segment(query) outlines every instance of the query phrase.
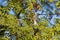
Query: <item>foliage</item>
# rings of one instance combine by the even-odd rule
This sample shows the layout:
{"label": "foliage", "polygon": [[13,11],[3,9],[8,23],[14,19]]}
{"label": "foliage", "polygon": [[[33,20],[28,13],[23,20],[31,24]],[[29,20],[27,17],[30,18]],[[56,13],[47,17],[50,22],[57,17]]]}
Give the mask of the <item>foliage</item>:
{"label": "foliage", "polygon": [[[4,6],[0,6],[0,40],[11,40],[11,38],[13,35],[16,36],[15,40],[60,40],[60,19],[56,18],[56,25],[53,26],[52,28],[48,26],[48,23],[50,19],[52,19],[52,18],[48,19],[47,18],[43,17],[39,20],[39,18],[38,18],[38,14],[37,13],[38,10],[42,10],[42,13],[43,13],[43,7],[46,5],[53,11],[53,7],[50,6],[49,3],[54,3],[56,5],[56,7],[58,9],[60,8],[59,3],[60,3],[60,1],[54,2],[54,0],[41,0],[39,1],[40,2],[40,4],[36,0],[8,0],[8,2],[9,4],[8,5],[4,7]],[[47,7],[46,10],[48,11],[46,13],[48,13],[46,14],[48,16],[49,15],[51,17],[51,14],[55,14],[52,12]],[[15,12],[15,15],[9,14],[10,9],[13,8]],[[9,36],[6,36],[6,34],[5,33],[8,30],[10,34],[9,34]],[[21,16],[19,15],[24,14],[24,16],[21,18]],[[60,13],[58,12],[58,14]],[[50,15],[49,13],[51,13]],[[37,26],[36,24],[38,24]],[[55,12],[56,10],[54,11]],[[33,11],[34,10],[34,12]],[[23,17],[25,17],[23,18]],[[58,10],[57,10],[58,11]],[[43,20],[44,19],[44,20]],[[39,21],[38,20],[39,20]],[[13,38],[12,38],[13,39]]]}

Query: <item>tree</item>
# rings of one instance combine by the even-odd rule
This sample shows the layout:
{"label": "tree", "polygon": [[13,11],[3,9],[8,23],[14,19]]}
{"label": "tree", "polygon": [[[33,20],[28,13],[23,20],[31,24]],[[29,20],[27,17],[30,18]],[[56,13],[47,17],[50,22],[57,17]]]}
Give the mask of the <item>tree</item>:
{"label": "tree", "polygon": [[[56,25],[55,25],[51,28],[52,27],[48,27],[48,22],[54,17],[52,15],[56,15],[57,14],[58,15],[59,14],[58,10],[57,10],[58,9],[60,8],[58,7],[59,3],[58,1],[56,2],[53,1],[55,0],[8,0],[8,5],[6,6],[0,6],[0,39],[3,40],[13,40],[11,39],[16,40],[59,40],[60,39],[58,35],[60,35],[60,24],[59,26],[60,22],[60,19],[56,19],[58,18],[54,19],[56,20]],[[15,13],[15,15],[9,14],[9,12],[11,8],[13,8]],[[54,7],[51,6],[52,2],[53,3],[56,5],[57,9],[55,11],[54,8]],[[43,16],[45,17],[43,17],[39,20],[38,16],[40,15],[46,15],[47,17]],[[46,10],[46,14],[43,14],[44,10],[44,7]],[[36,13],[39,11],[38,10],[43,12],[40,14]],[[9,31],[7,33],[9,33],[6,37],[6,35],[7,34],[4,32]],[[23,14],[23,17],[19,16],[22,14]],[[47,18],[48,16],[51,18]],[[36,2],[38,1],[41,3]],[[47,7],[46,9],[45,6]],[[55,12],[55,14],[53,13]]]}

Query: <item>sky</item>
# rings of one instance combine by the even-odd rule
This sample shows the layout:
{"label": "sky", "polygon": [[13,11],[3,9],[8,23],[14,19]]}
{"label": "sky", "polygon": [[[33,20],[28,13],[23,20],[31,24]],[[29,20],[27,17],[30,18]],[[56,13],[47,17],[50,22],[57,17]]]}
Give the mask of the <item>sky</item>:
{"label": "sky", "polygon": [[14,15],[15,13],[13,8],[11,8],[9,12],[9,13]]}
{"label": "sky", "polygon": [[[42,10],[44,11],[43,14],[46,14],[47,10],[45,9],[47,9],[53,13],[54,15],[55,13],[56,7],[54,3],[49,3],[51,7],[52,5],[53,9],[53,11],[49,6],[45,5],[41,11],[40,9],[39,11],[38,9],[37,13],[40,14],[42,13]],[[50,21],[51,24],[55,25],[56,23],[54,19],[56,18],[60,19],[60,16],[53,15],[52,19]],[[7,6],[8,4],[8,0],[0,0],[0,6]],[[15,13],[13,8],[11,8],[9,12],[10,14],[14,15]],[[46,15],[41,15],[38,17],[40,18],[44,16],[46,17]],[[39,5],[40,4],[39,0],[38,1]],[[51,26],[49,23],[47,24],[50,26]],[[57,10],[60,12],[60,9]],[[48,15],[47,18],[49,17]],[[58,0],[54,0],[56,1]],[[21,14],[21,16],[22,16],[22,15]]]}
{"label": "sky", "polygon": [[7,6],[8,4],[8,0],[0,0],[0,6]]}

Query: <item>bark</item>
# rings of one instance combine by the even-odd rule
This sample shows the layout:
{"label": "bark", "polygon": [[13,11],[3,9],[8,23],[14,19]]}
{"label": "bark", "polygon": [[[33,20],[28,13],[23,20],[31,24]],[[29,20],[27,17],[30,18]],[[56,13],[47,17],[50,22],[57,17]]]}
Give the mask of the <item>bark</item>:
{"label": "bark", "polygon": [[33,19],[34,25],[38,25],[38,16],[36,12],[35,11],[35,16],[34,14]]}

